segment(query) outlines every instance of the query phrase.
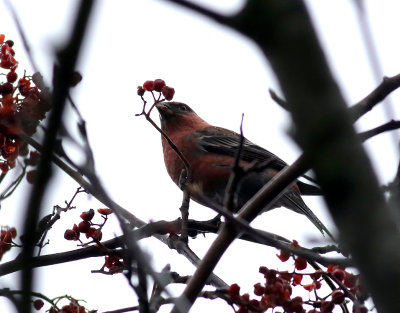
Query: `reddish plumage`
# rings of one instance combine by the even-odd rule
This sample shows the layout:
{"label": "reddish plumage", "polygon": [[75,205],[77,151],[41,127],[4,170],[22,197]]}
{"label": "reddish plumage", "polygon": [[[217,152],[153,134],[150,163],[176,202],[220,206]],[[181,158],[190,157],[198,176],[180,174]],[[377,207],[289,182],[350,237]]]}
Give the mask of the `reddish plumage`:
{"label": "reddish plumage", "polygon": [[[240,135],[230,130],[210,125],[202,119],[187,105],[179,102],[164,102],[156,105],[160,115],[162,129],[185,157],[191,167],[192,176],[186,187],[192,199],[199,203],[209,207],[222,207],[224,198],[226,186],[229,179],[240,140]],[[237,211],[244,204],[264,185],[283,168],[287,166],[285,162],[270,152],[245,139],[242,148],[240,165],[244,166],[260,162],[268,162],[267,166],[262,171],[249,173],[240,180],[235,195],[235,206]],[[332,236],[326,228],[306,205],[300,196],[300,192],[311,193],[318,191],[317,187],[301,182],[297,182],[290,188],[271,206],[264,208],[265,211],[276,207],[283,206],[306,216],[320,231]],[[177,153],[172,149],[167,141],[163,137],[162,141],[165,165],[172,180],[179,186],[179,181],[181,174],[185,167]]]}

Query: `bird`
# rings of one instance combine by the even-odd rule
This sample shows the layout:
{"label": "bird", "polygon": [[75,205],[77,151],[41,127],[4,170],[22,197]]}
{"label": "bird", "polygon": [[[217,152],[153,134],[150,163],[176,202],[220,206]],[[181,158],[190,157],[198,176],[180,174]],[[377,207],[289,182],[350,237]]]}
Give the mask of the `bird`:
{"label": "bird", "polygon": [[[236,132],[224,128],[211,125],[201,118],[185,103],[173,101],[164,101],[155,104],[159,113],[161,128],[183,156],[190,167],[190,178],[185,185],[191,199],[200,204],[210,208],[223,207],[226,190],[237,155],[237,151],[241,143],[239,165],[243,168],[248,168],[256,164],[260,164],[259,170],[249,171],[238,182],[234,195],[234,212],[238,211],[247,201],[280,171],[289,165],[269,151],[253,143]],[[333,239],[332,235],[326,227],[303,201],[301,194],[320,194],[320,189],[316,186],[297,180],[291,187],[287,188],[284,192],[273,204],[263,208],[264,212],[281,206],[306,216],[318,229],[321,233],[325,233]],[[179,155],[171,146],[166,138],[162,135],[162,144],[165,166],[170,177],[179,188],[182,184],[182,174],[187,168]]]}

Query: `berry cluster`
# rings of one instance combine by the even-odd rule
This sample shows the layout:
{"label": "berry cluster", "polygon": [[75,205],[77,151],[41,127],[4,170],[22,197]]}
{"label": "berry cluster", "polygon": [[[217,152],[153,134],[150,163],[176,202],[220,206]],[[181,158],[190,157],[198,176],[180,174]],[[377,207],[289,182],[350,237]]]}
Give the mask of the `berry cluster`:
{"label": "berry cluster", "polygon": [[301,313],[305,312],[303,308],[303,299],[300,297],[291,297],[292,293],[292,285],[295,284],[294,280],[294,276],[292,273],[284,272],[280,272],[263,267],[260,267],[260,272],[265,276],[265,284],[258,283],[254,285],[254,294],[261,297],[261,300],[254,299],[250,300],[249,294],[240,295],[239,293],[240,287],[236,284],[229,286],[228,293],[231,300],[235,303],[239,305],[238,313],[259,312],[264,312],[269,309],[274,309],[281,306],[285,312]]}
{"label": "berry cluster", "polygon": [[160,93],[159,97],[159,101],[162,93],[165,99],[169,101],[173,99],[175,92],[174,88],[167,86],[164,80],[160,79],[157,79],[153,81],[151,80],[145,81],[142,86],[138,86],[138,90],[137,91],[138,95],[142,97],[146,91],[150,92],[154,95],[154,91]]}
{"label": "berry cluster", "polygon": [[[360,286],[359,276],[346,271],[344,267],[336,265],[332,265],[328,266],[326,271],[321,270],[317,270],[310,273],[299,273],[308,267],[307,260],[282,250],[277,256],[283,263],[292,258],[294,261],[294,271],[292,272],[273,270],[263,266],[259,269],[260,273],[264,275],[265,283],[258,283],[254,285],[254,294],[261,299],[250,299],[249,294],[239,295],[240,287],[236,284],[231,285],[227,291],[231,301],[240,307],[236,313],[264,312],[270,309],[275,312],[275,308],[280,307],[287,313],[331,313],[336,307],[345,303],[346,297],[354,302],[353,312],[364,313],[368,311],[366,307],[361,304],[366,298]],[[324,282],[323,277],[332,279],[336,283],[337,287],[331,292],[323,297],[318,294],[321,287]],[[292,288],[300,286],[311,294],[306,300],[298,296],[292,298]],[[297,241],[293,241],[292,247],[301,248]],[[311,307],[310,311],[306,311],[305,306]],[[306,283],[302,282],[307,279],[310,281]]]}
{"label": "berry cluster", "polygon": [[14,227],[8,228],[10,227],[2,227],[2,228],[0,232],[0,260],[1,260],[4,253],[11,249],[12,245],[12,239],[16,237],[17,233],[16,229]]}
{"label": "berry cluster", "polygon": [[49,313],[88,313],[90,312],[86,310],[84,306],[79,305],[79,304],[76,300],[72,300],[69,305],[65,305],[60,309],[54,307],[50,308]]}
{"label": "berry cluster", "polygon": [[44,84],[43,79],[40,73],[36,73],[31,76],[24,75],[20,80],[16,71],[19,62],[14,58],[15,54],[13,47],[15,43],[11,40],[4,41],[5,36],[0,34],[0,67],[8,73],[0,73],[0,77],[5,77],[5,81],[0,81],[0,168],[3,174],[15,167],[17,157],[26,155],[28,151],[27,145],[19,138],[18,134],[23,133],[29,136],[35,133],[40,121],[44,118],[46,113],[50,110],[50,103],[48,100],[48,91]]}
{"label": "berry cluster", "polygon": [[113,256],[105,256],[105,262],[101,270],[104,271],[105,267],[106,268],[108,269],[108,273],[121,273],[126,266],[126,262],[122,257],[115,255],[111,255]]}
{"label": "berry cluster", "polygon": [[113,213],[112,209],[105,208],[101,208],[97,210],[103,217],[103,223],[99,224],[96,224],[92,222],[95,213],[93,209],[88,210],[83,212],[79,217],[83,220],[78,224],[74,224],[73,229],[67,229],[64,234],[64,238],[67,240],[71,240],[78,241],[83,245],[83,243],[80,239],[80,234],[82,233],[86,235],[86,238],[92,238],[93,242],[97,243],[101,241],[102,237],[102,229],[106,222],[109,214]]}

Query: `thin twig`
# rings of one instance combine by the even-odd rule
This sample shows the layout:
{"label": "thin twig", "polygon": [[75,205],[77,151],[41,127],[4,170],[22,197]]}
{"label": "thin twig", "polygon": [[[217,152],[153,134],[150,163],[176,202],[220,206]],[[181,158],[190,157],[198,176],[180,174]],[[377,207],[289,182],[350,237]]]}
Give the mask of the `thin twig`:
{"label": "thin twig", "polygon": [[383,133],[389,131],[396,130],[400,128],[400,121],[391,120],[391,121],[372,129],[367,131],[362,132],[358,134],[360,138],[361,141],[365,141],[375,136]]}

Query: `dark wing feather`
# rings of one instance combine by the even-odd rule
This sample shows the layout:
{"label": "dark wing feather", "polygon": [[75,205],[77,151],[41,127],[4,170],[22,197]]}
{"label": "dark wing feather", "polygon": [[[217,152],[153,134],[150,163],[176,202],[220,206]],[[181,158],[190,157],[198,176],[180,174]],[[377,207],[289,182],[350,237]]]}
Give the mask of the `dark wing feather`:
{"label": "dark wing feather", "polygon": [[[217,127],[209,127],[196,132],[196,136],[198,137],[198,142],[203,150],[212,153],[236,157],[236,152],[240,144],[240,135],[228,129]],[[253,143],[245,138],[243,144],[241,154],[241,159],[248,162],[268,162],[268,166],[279,171],[288,166],[289,165],[279,158],[279,157],[265,149]],[[321,195],[322,193],[319,187],[298,181],[298,185],[303,195]]]}
{"label": "dark wing feather", "polygon": [[[210,127],[197,132],[200,146],[207,152],[230,156],[234,157],[240,144],[240,135],[232,131],[223,128],[215,127]],[[246,139],[244,139],[241,154],[241,159],[248,162],[258,161],[261,162],[270,161],[269,166],[277,170],[281,170],[288,165],[277,156],[265,149],[257,145]]]}

